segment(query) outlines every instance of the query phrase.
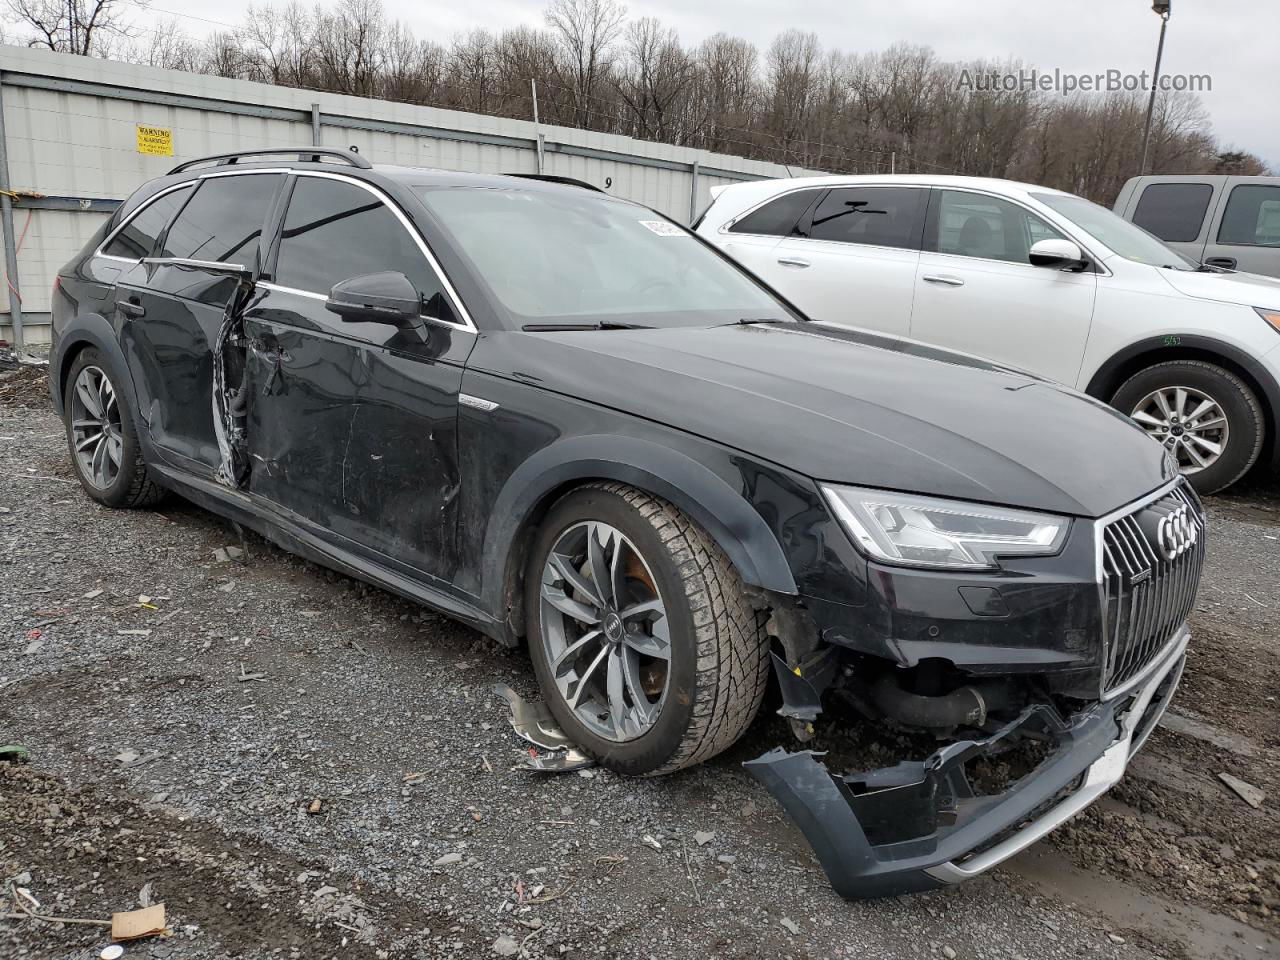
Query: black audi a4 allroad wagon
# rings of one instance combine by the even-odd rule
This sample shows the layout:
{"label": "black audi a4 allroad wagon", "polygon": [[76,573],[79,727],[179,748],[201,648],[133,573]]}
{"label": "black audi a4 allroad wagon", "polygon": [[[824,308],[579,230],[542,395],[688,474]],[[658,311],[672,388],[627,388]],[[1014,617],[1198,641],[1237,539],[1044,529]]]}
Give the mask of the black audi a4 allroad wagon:
{"label": "black audi a4 allroad wagon", "polygon": [[853,898],[927,889],[971,877],[1025,847],[1114,785],[1166,707],[1181,674],[1205,544],[1203,508],[1162,447],[1120,414],[1067,388],[1009,369],[911,342],[810,322],[764,284],[665,216],[575,182],[376,166],[352,152],[305,148],[220,156],[184,163],[131,195],[57,280],[50,385],[86,493],[114,508],[145,506],[172,490],[296,553],[441,610],[507,645],[526,644],[545,702],[570,741],[611,770],[634,775],[670,772],[708,760],[735,742],[757,714],[772,678],[779,710],[802,745],[813,740],[838,697],[874,724],[906,733],[899,763],[876,770],[829,771],[812,748],[778,746],[746,764],[802,828],[838,892]]}

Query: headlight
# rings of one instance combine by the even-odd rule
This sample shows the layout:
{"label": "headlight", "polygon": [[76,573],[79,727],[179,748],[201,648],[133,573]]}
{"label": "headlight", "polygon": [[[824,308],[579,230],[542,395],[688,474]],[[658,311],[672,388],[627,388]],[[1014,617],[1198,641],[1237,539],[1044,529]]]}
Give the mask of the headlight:
{"label": "headlight", "polygon": [[1276,330],[1280,332],[1280,310],[1270,310],[1262,308],[1255,308],[1256,312]]}
{"label": "headlight", "polygon": [[1060,550],[1070,521],[1066,518],[1024,511],[859,488],[822,485],[822,490],[836,516],[861,548],[873,558],[897,564],[950,569],[988,569],[996,566],[996,557],[1053,555]]}

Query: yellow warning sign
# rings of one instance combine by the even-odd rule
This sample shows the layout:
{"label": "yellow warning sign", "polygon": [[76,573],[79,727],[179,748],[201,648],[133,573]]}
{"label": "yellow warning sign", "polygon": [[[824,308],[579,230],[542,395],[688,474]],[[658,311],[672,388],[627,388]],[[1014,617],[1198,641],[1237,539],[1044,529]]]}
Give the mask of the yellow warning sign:
{"label": "yellow warning sign", "polygon": [[137,150],[140,154],[154,156],[173,157],[172,131],[168,128],[155,127],[138,124],[136,128]]}

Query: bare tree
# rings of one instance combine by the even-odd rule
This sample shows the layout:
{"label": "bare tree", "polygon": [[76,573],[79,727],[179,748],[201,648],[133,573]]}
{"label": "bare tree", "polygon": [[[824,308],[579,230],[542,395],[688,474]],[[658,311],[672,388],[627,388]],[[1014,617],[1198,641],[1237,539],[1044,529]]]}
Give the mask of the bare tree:
{"label": "bare tree", "polygon": [[616,0],[552,0],[544,15],[546,23],[563,47],[567,63],[567,71],[574,102],[575,126],[588,127],[592,100],[612,65],[612,46],[618,37],[626,14],[625,7]]}
{"label": "bare tree", "polygon": [[109,42],[133,39],[139,30],[131,25],[129,17],[148,6],[146,0],[5,0],[11,16],[30,31],[27,41],[28,45],[88,56],[102,53]]}
{"label": "bare tree", "polygon": [[[903,44],[854,56],[823,48],[814,34],[789,29],[775,38],[763,59],[749,42],[721,33],[688,50],[671,27],[650,16],[628,21],[620,0],[549,0],[544,16],[547,29],[476,30],[447,39],[420,40],[403,24],[388,20],[378,0],[323,0],[311,9],[294,0],[268,0],[250,9],[238,27],[193,44],[173,22],[133,27],[147,0],[2,0],[25,31],[24,41],[42,47],[279,84],[524,118],[533,115],[531,82],[537,82],[539,114],[544,122],[631,135],[843,173],[924,171],[1012,177],[1063,188],[1109,204],[1140,163],[1145,100],[1139,93],[1081,94],[1070,97],[961,82],[965,76],[1018,72],[1018,61],[947,63],[927,47]],[[1159,96],[1152,131],[1152,162],[1157,173],[1259,173],[1267,166],[1246,150],[1223,148],[1214,137],[1202,102],[1188,94]]]}

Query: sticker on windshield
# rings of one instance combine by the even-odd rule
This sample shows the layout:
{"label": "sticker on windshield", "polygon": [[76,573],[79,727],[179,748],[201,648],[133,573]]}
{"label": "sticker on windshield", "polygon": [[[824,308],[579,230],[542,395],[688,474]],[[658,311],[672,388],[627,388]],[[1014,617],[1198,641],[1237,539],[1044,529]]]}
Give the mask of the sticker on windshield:
{"label": "sticker on windshield", "polygon": [[688,236],[685,230],[674,224],[664,221],[642,220],[640,223],[654,233],[660,236],[671,237],[681,237]]}

